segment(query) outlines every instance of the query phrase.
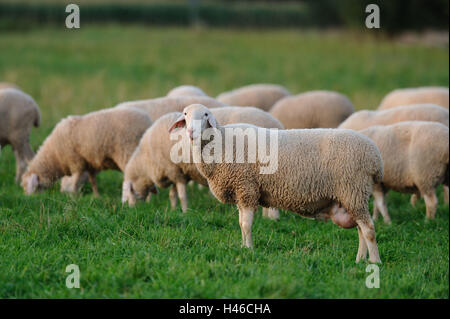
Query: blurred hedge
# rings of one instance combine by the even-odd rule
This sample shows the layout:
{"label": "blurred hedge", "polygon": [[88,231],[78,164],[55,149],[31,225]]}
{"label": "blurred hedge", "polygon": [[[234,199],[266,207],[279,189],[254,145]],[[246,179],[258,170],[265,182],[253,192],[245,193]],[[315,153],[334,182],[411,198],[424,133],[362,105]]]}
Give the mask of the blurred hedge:
{"label": "blurred hedge", "polygon": [[[147,4],[142,2],[129,3],[117,2],[113,3],[95,2],[91,4],[84,3],[80,4],[81,18],[81,24],[111,22],[156,25],[166,25],[185,26],[198,22],[209,26],[232,27],[315,27],[348,26],[355,28],[364,28],[365,14],[365,6],[370,3],[376,3],[380,5],[381,13],[381,31],[392,33],[404,30],[422,30],[427,28],[448,29],[448,22],[449,0],[311,0],[267,2],[251,1],[197,1],[198,5],[193,10],[188,1],[159,3],[153,1]],[[66,15],[64,3],[48,2],[41,3],[19,2],[0,3],[0,29],[22,29],[44,24],[64,26]]]}

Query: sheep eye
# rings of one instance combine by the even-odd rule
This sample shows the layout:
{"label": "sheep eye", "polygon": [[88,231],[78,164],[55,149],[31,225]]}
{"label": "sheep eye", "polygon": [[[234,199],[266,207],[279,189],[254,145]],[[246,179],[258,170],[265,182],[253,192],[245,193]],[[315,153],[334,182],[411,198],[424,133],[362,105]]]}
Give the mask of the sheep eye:
{"label": "sheep eye", "polygon": [[205,116],[208,116],[207,112],[206,114],[205,112]]}
{"label": "sheep eye", "polygon": [[187,114],[185,111],[184,115],[186,116]]}

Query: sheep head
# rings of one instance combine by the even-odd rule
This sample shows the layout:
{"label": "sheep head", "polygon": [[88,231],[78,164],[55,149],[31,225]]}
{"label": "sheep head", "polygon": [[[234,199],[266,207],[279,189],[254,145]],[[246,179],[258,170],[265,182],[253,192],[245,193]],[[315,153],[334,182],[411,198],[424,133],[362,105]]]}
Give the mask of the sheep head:
{"label": "sheep head", "polygon": [[22,187],[23,187],[26,194],[29,195],[33,194],[34,193],[38,190],[39,186],[39,177],[34,173],[33,173],[24,174],[24,175],[22,179]]}
{"label": "sheep head", "polygon": [[135,182],[128,180],[124,180],[122,187],[122,204],[128,203],[130,207],[134,206],[137,200],[145,200],[151,192],[157,194],[157,187],[152,183],[150,184],[146,183],[139,183],[139,181]]}
{"label": "sheep head", "polygon": [[217,123],[215,118],[208,108],[200,104],[193,104],[184,108],[183,113],[172,125],[169,129],[169,132],[171,132],[177,128],[186,128],[186,133],[191,141],[201,138],[203,131],[209,128],[217,128]]}

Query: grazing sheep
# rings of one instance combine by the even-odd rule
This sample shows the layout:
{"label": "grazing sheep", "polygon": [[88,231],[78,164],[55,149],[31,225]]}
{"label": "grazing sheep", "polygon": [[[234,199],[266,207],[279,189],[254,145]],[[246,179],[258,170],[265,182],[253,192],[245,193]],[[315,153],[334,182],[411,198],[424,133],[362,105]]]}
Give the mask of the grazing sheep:
{"label": "grazing sheep", "polygon": [[330,91],[311,91],[308,92],[284,98],[276,103],[270,111],[273,116],[280,120],[287,129],[295,128],[299,129],[304,128],[335,128],[354,112],[354,108],[352,103],[346,96],[336,92]]}
{"label": "grazing sheep", "polygon": [[[199,174],[191,157],[189,163],[174,163],[171,159],[171,150],[177,141],[170,141],[169,128],[182,113],[174,112],[160,118],[148,129],[126,167],[125,172],[123,194],[122,201],[134,205],[136,198],[142,200],[147,197],[149,189],[155,184],[159,187],[163,188],[173,185],[170,191],[170,198],[172,209],[177,205],[177,194],[180,200],[183,212],[187,210],[188,205],[187,200],[186,185],[189,179],[207,187],[207,181]],[[262,127],[283,129],[282,124],[268,113],[254,107],[224,107],[210,110],[219,122],[224,124],[239,123],[249,123]],[[263,208],[263,215],[272,219],[279,219],[279,210]],[[185,138],[183,142],[189,148],[189,142]]]}
{"label": "grazing sheep", "polygon": [[356,130],[360,130],[377,125],[388,125],[406,121],[425,121],[438,122],[447,126],[449,126],[449,111],[437,105],[427,104],[420,104],[422,105],[402,106],[391,109],[378,111],[373,111],[365,110],[356,112],[352,115],[339,126],[339,128],[344,128]]}
{"label": "grazing sheep", "polygon": [[382,126],[372,126],[359,132],[367,136],[375,142],[381,153],[384,166],[384,176],[382,181],[374,186],[374,206],[373,219],[377,218],[380,211],[386,223],[390,224],[391,220],[384,199],[384,194],[390,189],[400,192],[413,193],[419,193],[424,197],[426,205],[426,217],[433,219],[435,215],[437,200],[435,192],[437,186],[442,184],[449,185],[449,128],[441,123],[417,121],[403,122],[392,125]]}
{"label": "grazing sheep", "polygon": [[449,109],[449,89],[444,87],[419,87],[421,88],[416,88],[398,89],[391,92],[385,96],[377,110],[382,110],[400,106],[418,104],[434,104]]}
{"label": "grazing sheep", "polygon": [[32,161],[22,179],[22,186],[27,194],[32,194],[39,188],[48,188],[63,176],[71,176],[72,186],[71,192],[77,192],[83,173],[88,172],[89,180],[93,188],[94,194],[98,195],[95,176],[100,170],[112,169],[124,171],[126,164],[131,156],[143,134],[152,123],[146,113],[136,109],[107,109],[80,116],[70,116],[60,121],[45,141]]}
{"label": "grazing sheep", "polygon": [[167,95],[167,97],[192,96],[207,96],[207,95],[203,90],[198,87],[190,85],[182,85],[177,87],[176,87],[169,91]]}
{"label": "grazing sheep", "polygon": [[217,100],[228,105],[241,106],[253,106],[261,109],[267,111],[279,100],[290,95],[290,92],[282,86],[273,84],[253,84],[219,94]]}
{"label": "grazing sheep", "polygon": [[29,143],[29,137],[33,126],[39,127],[41,118],[38,106],[34,100],[28,95],[18,89],[10,88],[0,89],[0,149],[9,144],[13,147],[16,163],[16,183],[19,183],[29,161],[34,157],[34,153]]}
{"label": "grazing sheep", "polygon": [[[244,246],[252,248],[252,237],[251,230],[254,212],[259,205],[286,209],[308,217],[323,218],[328,215],[339,226],[347,228],[358,226],[359,246],[356,262],[366,257],[368,247],[371,262],[380,262],[373,223],[368,210],[368,200],[371,195],[373,184],[381,182],[383,175],[383,169],[381,156],[376,146],[369,138],[355,131],[330,129],[300,130],[283,130],[279,131],[259,128],[243,124],[220,126],[209,109],[199,104],[186,107],[181,115],[172,126],[171,130],[184,126],[192,145],[193,157],[197,159],[196,166],[199,172],[205,177],[212,192],[221,202],[237,204],[239,211],[239,219]],[[265,145],[267,151],[277,141],[277,157],[272,154],[271,159],[276,159],[277,169],[269,174],[262,174],[263,166],[268,167],[258,160],[254,163],[226,163],[226,151],[219,155],[225,144],[225,132],[226,128],[239,128],[264,133],[266,137],[271,136],[269,145]],[[209,149],[214,151],[217,160],[207,163],[201,153],[207,151],[212,142],[215,146]],[[233,153],[249,154],[250,143],[246,143],[244,150],[237,150],[237,143],[233,142]],[[201,139],[203,133],[216,134],[212,141]]]}
{"label": "grazing sheep", "polygon": [[162,116],[168,113],[175,112],[180,112],[187,106],[194,103],[201,103],[208,106],[208,107],[213,108],[225,106],[225,104],[221,103],[213,98],[205,96],[181,96],[177,97],[164,97],[152,99],[126,102],[121,103],[116,106],[116,108],[127,108],[131,107],[140,109],[146,112],[150,117],[153,122]]}

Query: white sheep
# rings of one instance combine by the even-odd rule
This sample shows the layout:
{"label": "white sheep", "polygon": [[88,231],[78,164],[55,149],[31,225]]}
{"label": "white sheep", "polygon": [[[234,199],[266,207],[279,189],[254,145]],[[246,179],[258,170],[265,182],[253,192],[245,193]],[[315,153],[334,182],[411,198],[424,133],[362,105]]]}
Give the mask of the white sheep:
{"label": "white sheep", "polygon": [[[349,129],[360,130],[377,125],[389,125],[406,121],[428,121],[440,123],[448,127],[449,125],[449,111],[440,106],[432,104],[415,104],[413,105],[401,106],[389,109],[377,111],[364,110],[355,113],[340,125],[339,128],[345,128]],[[411,204],[414,206],[417,200],[417,195],[413,194],[411,197]],[[447,202],[449,190],[447,186],[444,186],[444,194]]]}
{"label": "white sheep", "polygon": [[316,90],[307,92],[293,96],[289,96],[282,99],[275,104],[270,111],[271,114],[282,122],[286,129],[297,128],[295,129],[306,128],[335,128],[354,112],[354,108],[352,102],[344,95],[337,92]]}
{"label": "white sheep", "polygon": [[[371,262],[380,262],[373,223],[369,213],[368,204],[373,184],[381,182],[383,175],[383,167],[380,153],[376,146],[369,138],[355,131],[330,129],[300,130],[270,130],[242,124],[220,126],[209,109],[201,105],[190,105],[184,109],[183,113],[170,129],[185,127],[188,136],[191,140],[194,158],[198,159],[196,166],[199,172],[205,177],[214,196],[222,202],[237,204],[239,211],[239,221],[242,233],[243,243],[246,247],[252,247],[252,239],[251,230],[254,212],[259,205],[290,210],[304,216],[320,218],[327,215],[338,225],[348,228],[358,226],[359,246],[356,261],[365,258],[368,248]],[[265,150],[277,143],[277,156],[270,158],[276,160],[277,168],[273,173],[261,174],[261,169],[266,165],[258,160],[254,163],[227,163],[223,149],[231,146],[225,143],[227,128],[241,128],[269,136],[276,136],[266,141]],[[217,160],[208,163],[201,154],[209,150],[213,150]],[[231,145],[235,156],[238,151],[249,155],[250,142],[244,150],[237,150],[237,144],[233,141]],[[214,136],[212,143],[207,138],[208,133]],[[258,144],[258,148],[264,144]]]}
{"label": "white sheep", "polygon": [[152,99],[124,102],[117,105],[116,104],[116,108],[137,108],[142,110],[146,112],[150,117],[152,121],[156,121],[160,117],[168,113],[175,112],[180,112],[187,106],[194,103],[201,103],[211,108],[220,107],[225,106],[225,104],[220,102],[213,98],[205,96],[179,96],[177,97],[164,97]]}
{"label": "white sheep", "polygon": [[105,109],[80,116],[70,116],[60,121],[46,139],[36,155],[30,163],[27,170],[22,179],[22,186],[27,194],[31,194],[41,188],[48,188],[63,176],[71,176],[72,186],[71,192],[77,192],[81,178],[87,171],[95,196],[98,192],[95,177],[101,170],[112,169],[124,171],[126,164],[137,146],[143,134],[152,123],[150,119],[146,113],[136,109]]}
{"label": "white sheep", "polygon": [[208,96],[203,90],[198,87],[190,85],[182,85],[172,89],[168,92],[166,96],[169,97],[190,96]]}
{"label": "white sheep", "polygon": [[10,88],[5,88],[0,90],[0,149],[7,145],[11,145],[13,149],[16,161],[16,182],[20,183],[21,178],[29,162],[34,157],[34,153],[29,143],[30,134],[33,126],[38,128],[41,120],[39,108],[35,101],[28,95],[18,89]]}
{"label": "white sheep", "polygon": [[448,187],[449,183],[449,127],[435,122],[412,121],[410,122],[402,122],[391,125],[373,126],[359,131],[374,141],[380,150],[384,166],[384,176],[382,181],[374,186],[374,207],[373,218],[377,219],[379,210],[386,223],[390,224],[391,220],[384,199],[384,194],[390,189],[400,192],[421,194],[425,198],[426,208],[426,217],[433,219],[435,215],[437,200],[435,190],[439,185],[444,184]]}
{"label": "white sheep", "polygon": [[[190,179],[202,185],[207,186],[207,181],[198,172],[190,157],[189,163],[174,163],[171,159],[171,150],[177,142],[176,140],[170,141],[169,128],[182,113],[174,112],[159,118],[147,131],[142,138],[138,147],[126,167],[125,172],[122,201],[134,205],[136,198],[142,200],[147,198],[149,189],[155,184],[162,189],[173,185],[170,191],[170,198],[172,209],[177,205],[177,195],[180,200],[183,213],[187,210],[188,205],[187,201],[186,184]],[[261,127],[283,129],[282,124],[268,113],[253,107],[223,107],[210,110],[217,120],[222,124],[241,123],[250,123]],[[279,219],[279,213],[277,209],[263,208],[263,216],[273,219]],[[185,138],[184,142],[189,149],[189,143]]]}
{"label": "white sheep", "polygon": [[434,104],[449,109],[449,89],[444,87],[421,87],[415,88],[398,89],[391,92],[384,97],[377,110],[382,110],[400,106],[418,104]]}
{"label": "white sheep", "polygon": [[[188,96],[180,96],[164,97],[152,99],[124,102],[115,106],[115,108],[132,108],[141,110],[147,113],[152,121],[156,121],[160,117],[168,113],[183,110],[184,107],[193,103],[203,103],[211,108],[224,106],[224,104],[208,96],[200,96],[190,95]],[[75,192],[85,184],[88,180],[88,175],[85,171],[82,176],[76,178],[77,182],[76,187],[74,177],[66,176],[62,178],[60,191],[72,193]]]}
{"label": "white sheep", "polygon": [[388,125],[406,121],[425,121],[438,122],[447,126],[449,126],[449,111],[437,105],[427,104],[418,105],[403,106],[385,110],[377,111],[362,110],[352,114],[349,118],[339,125],[339,128],[344,128],[356,130],[360,130],[377,125]]}
{"label": "white sheep", "polygon": [[261,109],[267,111],[279,100],[290,95],[290,92],[282,86],[273,84],[252,84],[254,85],[249,85],[226,92],[222,93],[217,96],[217,100],[228,105],[241,106],[253,106]]}

